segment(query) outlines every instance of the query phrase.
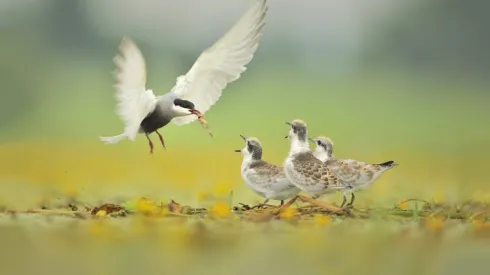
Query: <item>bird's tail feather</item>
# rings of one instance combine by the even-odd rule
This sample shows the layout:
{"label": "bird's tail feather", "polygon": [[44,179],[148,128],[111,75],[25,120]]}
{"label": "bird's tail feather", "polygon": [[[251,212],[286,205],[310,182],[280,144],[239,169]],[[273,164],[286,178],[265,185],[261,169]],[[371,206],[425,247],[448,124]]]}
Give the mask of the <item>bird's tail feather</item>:
{"label": "bird's tail feather", "polygon": [[126,138],[128,136],[124,133],[119,135],[110,137],[99,137],[101,141],[107,144],[114,144]]}
{"label": "bird's tail feather", "polygon": [[398,164],[393,161],[386,161],[388,162],[380,163],[375,164],[378,165],[382,167],[383,168],[387,169],[392,168],[398,165]]}

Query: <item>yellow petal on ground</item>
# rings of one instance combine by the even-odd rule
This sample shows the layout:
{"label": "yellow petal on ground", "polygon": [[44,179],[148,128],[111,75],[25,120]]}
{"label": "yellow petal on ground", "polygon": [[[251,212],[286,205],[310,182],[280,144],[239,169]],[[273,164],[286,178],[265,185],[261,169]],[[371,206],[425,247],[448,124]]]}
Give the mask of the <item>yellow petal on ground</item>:
{"label": "yellow petal on ground", "polygon": [[433,199],[435,203],[442,203],[444,200],[444,194],[442,192],[438,192],[433,195]]}
{"label": "yellow petal on ground", "polygon": [[137,202],[136,204],[136,208],[138,212],[145,214],[157,214],[159,211],[160,213],[161,208],[158,206],[152,201],[148,199],[144,198],[140,198]]}
{"label": "yellow petal on ground", "polygon": [[321,226],[325,226],[329,224],[330,224],[331,220],[332,219],[328,216],[320,214],[315,214],[314,219],[316,224]]}
{"label": "yellow petal on ground", "polygon": [[218,202],[212,206],[209,213],[211,217],[218,218],[225,218],[231,215],[231,211],[229,207],[228,204],[227,204],[223,202]]}
{"label": "yellow petal on ground", "polygon": [[106,216],[107,214],[108,213],[104,210],[101,210],[97,212],[96,215],[97,216]]}
{"label": "yellow petal on ground", "polygon": [[296,208],[286,207],[285,207],[280,213],[279,215],[281,219],[287,220],[293,218],[298,212]]}
{"label": "yellow petal on ground", "polygon": [[439,217],[430,217],[432,218],[428,218],[427,221],[426,225],[428,229],[434,232],[439,232],[444,228],[445,224],[445,220]]}

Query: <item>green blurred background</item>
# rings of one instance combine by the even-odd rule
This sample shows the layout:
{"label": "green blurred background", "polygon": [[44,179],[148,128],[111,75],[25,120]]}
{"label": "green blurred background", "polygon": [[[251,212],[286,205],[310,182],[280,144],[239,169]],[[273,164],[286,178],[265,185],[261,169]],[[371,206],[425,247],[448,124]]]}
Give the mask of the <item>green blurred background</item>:
{"label": "green blurred background", "polygon": [[247,7],[248,1],[236,1],[232,4],[222,0],[196,1],[74,1],[3,1],[0,5],[0,42],[0,75],[3,88],[0,104],[2,180],[2,189],[17,195],[6,199],[18,201],[32,184],[42,191],[49,186],[74,185],[70,188],[89,190],[91,196],[102,190],[111,194],[145,192],[189,201],[193,198],[189,190],[208,190],[220,183],[236,190],[235,195],[242,199],[258,201],[257,197],[242,184],[239,173],[241,157],[232,151],[243,146],[239,134],[259,137],[265,148],[265,159],[280,164],[287,153],[289,143],[283,138],[288,130],[284,122],[299,117],[308,123],[310,136],[325,135],[334,139],[336,156],[372,162],[395,160],[401,164],[397,169],[389,172],[361,200],[370,198],[369,203],[381,202],[387,197],[390,204],[403,197],[443,193],[447,197],[461,198],[488,191],[485,165],[489,151],[489,142],[490,33],[484,28],[490,21],[485,12],[490,5],[482,1],[369,1],[271,1],[263,38],[255,57],[239,80],[228,86],[219,102],[205,115],[216,137],[211,140],[197,122],[182,128],[171,125],[163,130],[168,147],[167,152],[157,146],[154,156],[149,157],[146,139],[140,136],[135,143],[125,141],[111,147],[98,141],[98,136],[116,135],[122,130],[122,124],[114,112],[112,62],[122,35],[128,35],[139,45],[147,61],[149,87],[159,94],[169,91],[177,76],[186,72],[201,52],[225,32]]}
{"label": "green blurred background", "polygon": [[[161,199],[173,199],[185,205],[200,206],[199,196],[205,193],[226,195],[233,189],[233,201],[253,204],[262,200],[243,184],[239,172],[241,157],[232,150],[244,147],[239,134],[258,137],[262,142],[266,161],[282,163],[288,151],[286,122],[299,117],[308,123],[310,136],[324,135],[334,139],[336,157],[357,159],[368,162],[396,161],[401,165],[382,176],[380,180],[355,200],[360,207],[386,207],[411,197],[442,200],[490,199],[487,169],[489,152],[490,44],[490,2],[449,0],[415,1],[358,0],[344,1],[322,0],[289,1],[271,0],[262,42],[254,58],[241,78],[227,87],[220,101],[205,115],[216,138],[210,138],[197,122],[181,128],[171,124],[162,131],[167,143],[166,152],[157,144],[154,156],[148,156],[147,140],[142,135],[133,143],[127,141],[111,146],[100,143],[97,137],[119,134],[123,125],[114,113],[112,62],[122,36],[127,35],[136,42],[147,60],[148,86],[159,95],[170,90],[178,76],[186,72],[201,52],[223,34],[248,6],[249,2],[220,0],[138,1],[55,0],[37,1],[0,1],[0,79],[3,87],[0,105],[0,202],[14,208],[33,207],[44,197],[57,196],[58,192],[78,193],[84,201],[107,202],[144,196]],[[163,239],[164,258],[186,267],[189,274],[211,272],[210,263],[227,275],[230,266],[239,274],[266,271],[287,272],[363,271],[379,274],[419,274],[426,273],[457,274],[470,270],[480,270],[485,247],[476,244],[439,246],[435,243],[415,243],[404,237],[383,238],[393,230],[385,223],[353,221],[331,231],[305,232],[310,240],[291,239],[286,235],[233,235],[224,242],[242,249],[234,254],[225,249],[215,264],[210,257],[219,250],[207,243],[187,251],[170,239]],[[44,260],[61,253],[66,244],[75,244],[80,257],[90,255],[96,267],[90,274],[103,273],[101,267],[128,273],[151,269],[145,259],[170,272],[176,271],[163,263],[150,233],[143,241],[109,248],[88,245],[85,239],[72,232],[34,232],[38,245],[33,247],[29,232],[17,223],[17,227],[1,227],[3,239],[2,259],[15,258],[3,273],[12,274],[21,265],[27,273],[38,267],[55,266]],[[283,260],[299,244],[311,240],[315,247],[312,255],[298,249],[300,257],[290,261]],[[141,264],[106,265],[108,259],[133,259]],[[378,233],[367,238],[348,231],[369,228]],[[34,218],[20,221],[36,229],[41,228]],[[321,199],[340,203],[340,195],[330,195]],[[463,265],[454,259],[474,259],[473,263]],[[31,256],[37,261],[31,266],[25,265],[25,259]],[[275,226],[266,224],[261,230],[273,233]],[[229,226],[231,233],[240,234],[240,228]],[[439,261],[429,259],[440,255]]]}

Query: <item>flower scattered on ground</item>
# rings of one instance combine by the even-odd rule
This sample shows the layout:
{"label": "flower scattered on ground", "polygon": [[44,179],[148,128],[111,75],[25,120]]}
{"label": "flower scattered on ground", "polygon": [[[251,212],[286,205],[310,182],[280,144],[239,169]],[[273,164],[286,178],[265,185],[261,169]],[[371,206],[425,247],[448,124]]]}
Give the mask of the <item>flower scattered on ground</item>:
{"label": "flower scattered on ground", "polygon": [[328,216],[320,214],[316,214],[314,217],[315,222],[316,224],[321,226],[325,226],[329,224],[330,224],[331,220],[332,219]]}
{"label": "flower scattered on ground", "polygon": [[441,232],[445,225],[445,222],[443,218],[439,217],[431,217],[427,219],[427,221],[426,225],[428,229],[434,232]]}
{"label": "flower scattered on ground", "polygon": [[279,215],[281,219],[287,220],[293,218],[298,212],[296,208],[286,207],[283,209],[282,209]]}
{"label": "flower scattered on ground", "polygon": [[231,211],[227,203],[223,202],[219,202],[211,206],[209,213],[211,217],[218,218],[225,218],[231,215]]}
{"label": "flower scattered on ground", "polygon": [[442,203],[444,200],[444,194],[441,192],[437,192],[437,193],[433,195],[433,201],[436,203]]}

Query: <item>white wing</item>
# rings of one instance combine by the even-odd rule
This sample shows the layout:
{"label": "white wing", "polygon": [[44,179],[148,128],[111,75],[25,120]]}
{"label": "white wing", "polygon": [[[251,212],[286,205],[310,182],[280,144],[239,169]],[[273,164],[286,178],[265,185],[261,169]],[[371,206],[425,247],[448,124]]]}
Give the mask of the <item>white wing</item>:
{"label": "white wing", "polygon": [[[261,35],[261,31],[265,23],[265,17],[267,10],[266,0],[257,0],[252,6],[228,32],[212,46],[204,51],[198,58],[186,75],[177,77],[177,82],[172,91],[179,98],[191,101],[195,104],[195,108],[202,113],[208,111],[218,100],[227,84],[238,79],[242,73],[246,70],[246,66],[251,60],[257,48]],[[177,117],[173,119],[174,123],[181,125],[189,123],[197,119],[193,114],[189,116]]]}
{"label": "white wing", "polygon": [[150,112],[154,110],[157,101],[155,96],[151,90],[146,90],[146,70],[145,61],[138,47],[128,38],[124,37],[121,42],[120,47],[120,55],[117,55],[114,60],[116,67],[115,75],[116,81],[115,87],[116,91],[115,96],[117,103],[116,113],[124,121],[124,134],[128,139],[133,140],[138,132],[141,122]]}

